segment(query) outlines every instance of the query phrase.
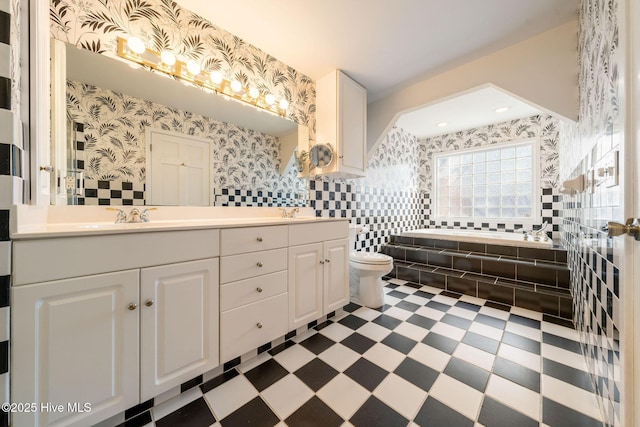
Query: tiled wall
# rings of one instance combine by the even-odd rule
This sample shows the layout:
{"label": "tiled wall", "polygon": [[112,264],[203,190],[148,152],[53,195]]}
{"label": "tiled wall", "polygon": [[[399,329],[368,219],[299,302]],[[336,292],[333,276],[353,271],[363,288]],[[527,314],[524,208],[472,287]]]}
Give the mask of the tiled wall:
{"label": "tiled wall", "polygon": [[[580,334],[582,346],[607,426],[622,426],[620,401],[624,378],[624,361],[621,357],[624,312],[620,301],[625,301],[620,266],[621,256],[624,250],[624,238],[608,238],[601,228],[610,220],[621,221],[621,188],[604,183],[594,189],[572,196],[565,196],[564,207],[563,240],[569,252],[569,264],[572,271],[575,323]],[[621,136],[616,129],[624,129],[624,114],[620,111],[619,92],[621,86],[618,80],[621,50],[617,44],[622,37],[620,23],[621,17],[620,0],[582,0],[579,16],[579,33],[578,42],[579,56],[580,120],[576,126],[562,126],[560,152],[562,161],[561,180],[572,178],[589,171],[602,159],[621,147]]]}
{"label": "tiled wall", "polygon": [[[547,221],[549,234],[555,241],[559,241],[561,236],[560,229],[562,222],[562,197],[558,190],[558,158],[559,120],[547,114],[534,116],[443,135],[435,137],[419,139],[420,149],[420,188],[427,193],[432,195],[433,183],[433,157],[434,153],[477,147],[532,138],[537,138],[540,142],[540,160],[541,212],[542,222]],[[531,227],[524,227],[517,222],[483,221],[454,222],[450,221],[438,221],[430,219],[428,223],[429,227],[441,228],[455,228],[487,230],[504,230],[508,232]],[[427,201],[427,216],[432,216],[430,197]]]}
{"label": "tiled wall", "polygon": [[418,145],[414,136],[399,128],[393,128],[383,141],[377,146],[367,162],[367,174],[365,178],[353,179],[333,179],[329,177],[319,177],[310,181],[310,202],[317,216],[350,218],[352,223],[366,225],[370,231],[359,237],[357,249],[377,252],[382,244],[386,243],[391,235],[424,226],[426,195],[418,190]]}
{"label": "tiled wall", "polygon": [[[9,402],[9,303],[11,272],[11,244],[9,235],[10,205],[22,202],[23,172],[23,153],[22,136],[19,112],[20,108],[19,88],[20,84],[20,67],[18,43],[19,25],[19,2],[15,1],[0,1],[0,402]],[[0,414],[0,426],[8,426],[8,414],[2,410]]]}

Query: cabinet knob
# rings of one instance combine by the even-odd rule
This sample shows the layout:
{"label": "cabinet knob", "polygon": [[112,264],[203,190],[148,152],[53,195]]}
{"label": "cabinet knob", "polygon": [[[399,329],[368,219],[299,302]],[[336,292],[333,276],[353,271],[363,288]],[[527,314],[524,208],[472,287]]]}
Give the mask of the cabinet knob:
{"label": "cabinet knob", "polygon": [[320,264],[324,264],[326,262],[324,260],[320,260]]}
{"label": "cabinet knob", "polygon": [[259,287],[255,290],[259,293],[262,293],[263,291],[264,290],[260,287]]}
{"label": "cabinet knob", "polygon": [[258,322],[256,326],[260,329],[263,327],[263,324],[259,322]]}
{"label": "cabinet knob", "polygon": [[261,262],[257,262],[257,267],[261,268],[263,267],[263,263]]}
{"label": "cabinet knob", "polygon": [[152,300],[147,300],[145,303],[145,304],[147,307],[151,307],[154,303],[154,301]]}
{"label": "cabinet knob", "polygon": [[261,237],[257,237],[257,239],[255,239],[259,242],[262,242],[263,240],[263,238]]}
{"label": "cabinet knob", "polygon": [[137,304],[135,303],[131,303],[128,305],[128,309],[131,311],[135,310],[137,308]]}
{"label": "cabinet knob", "polygon": [[325,259],[326,264],[327,263],[330,263],[330,259]]}

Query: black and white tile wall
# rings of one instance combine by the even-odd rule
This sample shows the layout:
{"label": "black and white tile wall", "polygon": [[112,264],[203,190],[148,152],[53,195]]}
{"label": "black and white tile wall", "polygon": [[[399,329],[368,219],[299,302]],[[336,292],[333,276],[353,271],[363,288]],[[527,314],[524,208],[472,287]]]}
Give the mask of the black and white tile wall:
{"label": "black and white tile wall", "polygon": [[[19,4],[15,1],[0,1],[0,402],[9,402],[9,339],[10,301],[11,265],[10,261],[11,249],[9,230],[11,204],[22,203],[23,171],[23,155],[22,132],[19,115],[20,105],[19,99],[20,69],[18,36],[19,32]],[[2,410],[0,414],[0,426],[8,426],[9,419],[8,414]]]}
{"label": "black and white tile wall", "polygon": [[[559,193],[557,188],[542,188],[540,198],[541,211],[540,209],[541,224],[545,222],[548,224],[546,228],[548,237],[559,243],[562,235],[561,230],[563,219],[563,195]],[[518,233],[531,229],[531,226],[525,226],[517,222],[479,221],[460,221],[428,220],[429,227],[434,228],[463,229],[514,232]],[[431,214],[431,199],[427,197],[426,204],[427,216]]]}
{"label": "black and white tile wall", "polygon": [[326,177],[311,179],[309,186],[310,206],[314,208],[317,216],[349,218],[353,224],[365,225],[369,231],[359,237],[357,249],[377,252],[382,244],[386,243],[391,235],[412,229],[421,228],[425,225],[426,205],[426,195],[418,189],[418,145],[415,137],[402,129],[394,127],[381,143],[376,146],[367,163],[367,177],[357,179],[334,179]]}
{"label": "black and white tile wall", "polygon": [[409,230],[424,227],[425,195],[416,191],[392,190],[361,186],[355,183],[338,182],[331,180],[310,180],[311,207],[315,208],[316,216],[350,218],[352,224],[364,225],[368,231],[359,236],[356,249],[377,252],[383,244],[388,242],[390,236]]}
{"label": "black and white tile wall", "polygon": [[[565,196],[564,203],[563,241],[568,250],[569,265],[571,269],[574,300],[574,321],[580,336],[582,347],[606,426],[621,426],[624,422],[621,411],[625,363],[622,351],[624,331],[624,290],[621,264],[625,241],[619,238],[609,239],[602,230],[607,221],[622,221],[622,194],[619,186],[600,185],[579,195]],[[624,115],[619,95],[622,85],[618,79],[620,58],[623,53],[618,44],[623,37],[620,22],[623,17],[620,0],[582,0],[579,15],[578,55],[579,65],[580,121],[575,125],[563,124],[560,132],[561,179],[569,179],[588,172],[604,158],[621,147],[621,135],[615,129],[624,129]]]}

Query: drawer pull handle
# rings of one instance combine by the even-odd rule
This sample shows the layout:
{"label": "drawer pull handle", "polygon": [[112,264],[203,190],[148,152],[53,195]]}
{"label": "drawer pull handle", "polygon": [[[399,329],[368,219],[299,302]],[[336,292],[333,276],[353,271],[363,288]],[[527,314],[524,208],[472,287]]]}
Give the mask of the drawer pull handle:
{"label": "drawer pull handle", "polygon": [[256,289],[258,293],[262,293],[263,291],[264,290],[260,287],[259,287]]}
{"label": "drawer pull handle", "polygon": [[154,301],[150,299],[146,301],[145,304],[147,307],[151,307],[154,303]]}
{"label": "drawer pull handle", "polygon": [[137,304],[135,303],[130,303],[128,306],[128,310],[132,311],[136,309],[137,308]]}
{"label": "drawer pull handle", "polygon": [[330,259],[325,259],[326,264],[327,263],[330,263]]}
{"label": "drawer pull handle", "polygon": [[263,327],[263,324],[259,322],[256,326],[260,329]]}
{"label": "drawer pull handle", "polygon": [[320,264],[324,264],[326,262],[324,260],[320,260]]}
{"label": "drawer pull handle", "polygon": [[257,267],[261,268],[263,267],[263,263],[261,262],[257,262]]}
{"label": "drawer pull handle", "polygon": [[260,242],[264,241],[263,240],[263,238],[261,237],[257,237],[257,241]]}

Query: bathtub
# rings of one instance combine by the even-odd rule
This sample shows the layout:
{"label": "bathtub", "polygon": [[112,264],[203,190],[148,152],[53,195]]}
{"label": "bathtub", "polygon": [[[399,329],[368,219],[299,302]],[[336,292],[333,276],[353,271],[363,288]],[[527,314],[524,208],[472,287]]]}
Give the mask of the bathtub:
{"label": "bathtub", "polygon": [[541,241],[525,240],[523,233],[518,232],[512,233],[497,231],[489,231],[450,229],[428,228],[430,229],[420,229],[404,232],[402,236],[417,238],[424,238],[460,241],[476,243],[523,247],[546,248],[552,247],[553,243],[551,239],[544,242]]}

